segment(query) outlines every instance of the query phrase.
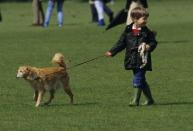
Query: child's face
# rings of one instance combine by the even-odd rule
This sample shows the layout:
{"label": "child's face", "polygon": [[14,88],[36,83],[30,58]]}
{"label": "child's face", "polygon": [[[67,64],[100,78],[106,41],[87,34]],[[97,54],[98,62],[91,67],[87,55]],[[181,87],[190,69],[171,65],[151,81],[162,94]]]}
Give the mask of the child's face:
{"label": "child's face", "polygon": [[142,17],[140,18],[135,20],[134,23],[139,27],[145,26],[147,22],[147,17]]}

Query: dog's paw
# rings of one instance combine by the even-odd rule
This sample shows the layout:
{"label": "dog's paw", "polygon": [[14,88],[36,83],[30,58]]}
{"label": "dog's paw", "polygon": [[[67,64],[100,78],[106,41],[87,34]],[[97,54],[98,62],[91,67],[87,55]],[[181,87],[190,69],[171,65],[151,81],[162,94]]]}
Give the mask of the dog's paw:
{"label": "dog's paw", "polygon": [[40,105],[35,105],[35,107],[40,107]]}

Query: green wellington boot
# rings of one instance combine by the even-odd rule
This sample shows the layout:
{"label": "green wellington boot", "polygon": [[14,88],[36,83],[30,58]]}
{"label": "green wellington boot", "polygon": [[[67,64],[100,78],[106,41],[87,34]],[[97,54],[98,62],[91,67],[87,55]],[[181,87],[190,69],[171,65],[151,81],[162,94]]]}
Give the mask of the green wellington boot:
{"label": "green wellington boot", "polygon": [[141,96],[142,90],[143,89],[135,87],[134,90],[134,96],[132,100],[129,104],[129,106],[139,106],[139,101]]}
{"label": "green wellington boot", "polygon": [[148,84],[147,83],[143,89],[142,87],[143,94],[145,95],[146,99],[146,100],[142,105],[148,106],[149,105],[153,105],[154,103],[153,97],[152,96],[151,91]]}

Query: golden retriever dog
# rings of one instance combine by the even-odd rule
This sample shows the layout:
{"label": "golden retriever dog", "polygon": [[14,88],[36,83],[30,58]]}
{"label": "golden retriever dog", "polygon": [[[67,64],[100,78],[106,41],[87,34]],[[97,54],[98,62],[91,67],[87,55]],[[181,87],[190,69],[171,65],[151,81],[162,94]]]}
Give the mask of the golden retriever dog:
{"label": "golden retriever dog", "polygon": [[38,107],[40,104],[44,94],[45,94],[46,91],[49,91],[50,95],[49,100],[44,104],[48,104],[53,100],[55,92],[57,88],[62,86],[65,92],[69,95],[70,99],[70,101],[73,105],[73,94],[70,87],[69,82],[69,78],[68,74],[66,70],[66,65],[64,62],[64,56],[60,53],[56,53],[53,58],[52,61],[52,63],[58,65],[58,66],[53,67],[39,68],[28,66],[20,66],[18,69],[17,74],[17,78],[23,78],[28,82],[29,82],[32,87],[34,90],[35,91],[33,99],[36,101],[36,105],[34,106]]}

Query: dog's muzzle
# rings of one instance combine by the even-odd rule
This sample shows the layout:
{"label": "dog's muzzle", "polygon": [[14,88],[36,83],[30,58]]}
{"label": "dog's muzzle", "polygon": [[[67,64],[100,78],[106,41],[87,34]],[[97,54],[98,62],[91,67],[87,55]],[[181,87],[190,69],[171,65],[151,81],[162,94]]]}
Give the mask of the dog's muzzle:
{"label": "dog's muzzle", "polygon": [[21,73],[17,73],[16,78],[23,78],[23,74]]}

